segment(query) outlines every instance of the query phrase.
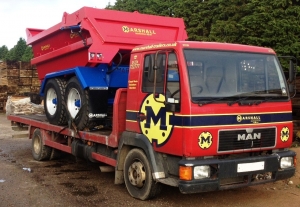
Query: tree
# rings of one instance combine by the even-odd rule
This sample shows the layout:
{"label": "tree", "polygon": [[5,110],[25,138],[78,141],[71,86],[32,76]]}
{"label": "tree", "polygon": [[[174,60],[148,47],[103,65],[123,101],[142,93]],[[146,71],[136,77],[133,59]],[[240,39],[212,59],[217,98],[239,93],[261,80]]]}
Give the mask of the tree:
{"label": "tree", "polygon": [[21,61],[23,55],[27,47],[26,42],[23,38],[20,38],[15,47],[14,56],[15,56],[15,60],[20,61]]}
{"label": "tree", "polygon": [[8,50],[7,46],[3,45],[4,46],[0,47],[0,60],[5,60],[5,57],[8,52]]}
{"label": "tree", "polygon": [[183,0],[163,0],[165,1],[157,0],[117,0],[113,6],[109,5],[105,8],[115,10],[131,12],[137,11],[141,13],[165,16],[174,16],[173,9],[174,5],[178,2]]}
{"label": "tree", "polygon": [[27,47],[24,53],[21,58],[21,61],[28,62],[30,62],[33,57],[33,52],[31,47],[27,46]]}
{"label": "tree", "polygon": [[15,48],[17,47],[13,47],[13,48],[9,50],[5,57],[5,60],[14,61],[16,61],[15,54]]}
{"label": "tree", "polygon": [[[33,56],[32,49],[32,48],[26,45],[26,41],[22,38],[20,38],[16,45],[10,50],[8,52],[6,45],[4,49],[2,49],[4,46],[0,48],[0,56],[2,50],[5,51],[3,57],[4,60],[15,61],[30,61]],[[6,47],[6,51],[5,49]]]}
{"label": "tree", "polygon": [[159,15],[176,17],[180,17],[184,19],[189,40],[225,42],[260,46],[273,48],[278,55],[287,56],[294,56],[300,59],[300,0],[272,0],[232,0],[228,1],[216,0],[127,0],[117,0],[114,6],[109,5],[107,9],[112,9],[126,11],[138,11],[142,13]]}

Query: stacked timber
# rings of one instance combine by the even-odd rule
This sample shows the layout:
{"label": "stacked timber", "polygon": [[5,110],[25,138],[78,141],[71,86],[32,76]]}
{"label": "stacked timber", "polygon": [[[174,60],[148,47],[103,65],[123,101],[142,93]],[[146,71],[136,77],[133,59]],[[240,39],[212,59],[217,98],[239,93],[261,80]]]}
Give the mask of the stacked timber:
{"label": "stacked timber", "polygon": [[39,96],[40,82],[37,76],[37,69],[28,62],[12,61],[8,61],[4,62],[0,62],[0,111],[4,111],[8,96],[30,96],[32,102],[38,104],[41,102],[41,98]]}

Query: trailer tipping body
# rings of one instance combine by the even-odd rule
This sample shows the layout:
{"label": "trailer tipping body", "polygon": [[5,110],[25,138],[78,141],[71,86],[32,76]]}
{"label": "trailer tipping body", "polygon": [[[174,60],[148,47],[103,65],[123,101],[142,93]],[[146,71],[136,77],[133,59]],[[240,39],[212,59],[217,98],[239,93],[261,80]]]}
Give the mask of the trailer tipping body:
{"label": "trailer tipping body", "polygon": [[97,9],[85,7],[71,14],[64,13],[61,22],[46,30],[27,28],[27,44],[32,45],[34,56],[31,62],[37,66],[39,80],[43,80],[46,74],[79,66],[94,66],[101,63],[111,63],[116,54],[123,51],[131,51],[135,46],[157,42],[183,40],[187,39],[184,23],[181,18],[173,18],[142,14],[135,12],[131,13],[111,10]]}

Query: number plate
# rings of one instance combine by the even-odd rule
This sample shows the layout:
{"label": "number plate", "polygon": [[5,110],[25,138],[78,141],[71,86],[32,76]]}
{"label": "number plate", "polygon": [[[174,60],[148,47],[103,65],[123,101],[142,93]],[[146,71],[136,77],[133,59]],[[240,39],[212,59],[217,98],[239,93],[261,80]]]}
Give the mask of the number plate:
{"label": "number plate", "polygon": [[237,166],[237,171],[238,173],[245,172],[249,172],[253,171],[264,170],[264,168],[265,162],[263,161],[260,162],[249,163],[245,163],[239,164]]}

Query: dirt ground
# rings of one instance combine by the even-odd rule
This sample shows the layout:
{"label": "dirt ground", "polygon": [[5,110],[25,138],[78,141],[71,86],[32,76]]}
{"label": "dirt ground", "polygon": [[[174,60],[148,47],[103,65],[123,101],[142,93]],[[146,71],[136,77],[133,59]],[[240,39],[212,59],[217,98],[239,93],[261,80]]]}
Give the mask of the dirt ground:
{"label": "dirt ground", "polygon": [[[68,206],[72,207],[91,206],[141,206],[145,207],[156,206],[206,206],[216,206],[220,207],[227,206],[241,206],[245,207],[272,206],[300,206],[300,173],[297,169],[296,175],[289,180],[238,189],[187,195],[181,194],[177,188],[165,186],[161,194],[154,199],[147,201],[142,201],[132,198],[127,192],[125,185],[114,185],[114,173],[101,173],[98,165],[89,163],[83,160],[78,160],[68,154],[59,160],[40,162],[33,160],[31,153],[31,141],[27,138],[18,138],[20,135],[11,136],[16,133],[11,130],[10,123],[4,114],[0,114],[0,207],[39,207]],[[300,154],[300,147],[294,147],[293,150]],[[300,170],[300,159],[298,159],[298,168]]]}

